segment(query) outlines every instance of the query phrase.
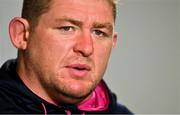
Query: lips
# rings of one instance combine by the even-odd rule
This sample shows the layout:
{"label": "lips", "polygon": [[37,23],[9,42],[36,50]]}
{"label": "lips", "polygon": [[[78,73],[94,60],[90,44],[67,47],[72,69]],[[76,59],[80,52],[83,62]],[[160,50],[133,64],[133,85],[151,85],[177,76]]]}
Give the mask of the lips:
{"label": "lips", "polygon": [[89,65],[85,64],[71,64],[64,67],[68,70],[68,72],[71,76],[78,77],[83,77],[88,76],[86,75],[90,72],[88,71],[91,71],[91,67]]}

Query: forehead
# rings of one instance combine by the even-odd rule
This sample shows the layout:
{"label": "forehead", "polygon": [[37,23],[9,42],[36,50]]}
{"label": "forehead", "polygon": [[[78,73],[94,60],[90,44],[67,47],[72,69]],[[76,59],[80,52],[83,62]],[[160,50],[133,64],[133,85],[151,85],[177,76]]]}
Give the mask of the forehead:
{"label": "forehead", "polygon": [[113,19],[113,11],[112,13],[113,8],[111,4],[108,2],[111,0],[52,0],[50,10],[47,12],[50,13],[53,15],[52,17],[56,15],[57,16],[63,16],[67,17],[68,16],[72,16],[80,18],[91,18],[95,17],[97,18],[101,18],[102,21],[108,19],[110,19],[112,21],[111,19]]}
{"label": "forehead", "polygon": [[51,3],[51,8],[55,7],[56,6],[61,6],[65,5],[65,7],[73,7],[77,5],[79,7],[87,6],[91,6],[93,8],[97,8],[98,5],[99,8],[103,8],[108,7],[110,11],[111,10],[113,9],[113,5],[111,4],[113,4],[113,0],[52,0]]}
{"label": "forehead", "polygon": [[107,3],[108,4],[112,7],[113,7],[114,0],[49,0],[49,3],[52,3],[51,6],[52,4],[63,3],[63,2],[69,4],[70,5],[74,3],[80,3],[81,1],[82,5],[84,1],[84,4],[93,4],[91,3],[96,4],[100,3],[99,2],[103,3]]}

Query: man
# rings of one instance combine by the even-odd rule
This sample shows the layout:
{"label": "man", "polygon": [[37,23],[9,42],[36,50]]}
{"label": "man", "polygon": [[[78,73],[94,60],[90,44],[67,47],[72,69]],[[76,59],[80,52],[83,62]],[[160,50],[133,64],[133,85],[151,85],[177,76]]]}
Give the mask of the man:
{"label": "man", "polygon": [[70,114],[73,113],[79,113],[83,114],[88,113],[115,113],[130,114],[131,112],[124,106],[117,103],[116,97],[108,88],[102,78],[107,66],[110,54],[112,49],[116,43],[117,35],[114,31],[114,26],[116,14],[115,0],[24,0],[22,13],[22,17],[17,17],[12,20],[9,26],[10,37],[13,44],[18,50],[18,55],[17,59],[8,61],[0,68],[0,101],[1,105],[0,109],[0,113],[35,113],[41,114],[64,113]]}

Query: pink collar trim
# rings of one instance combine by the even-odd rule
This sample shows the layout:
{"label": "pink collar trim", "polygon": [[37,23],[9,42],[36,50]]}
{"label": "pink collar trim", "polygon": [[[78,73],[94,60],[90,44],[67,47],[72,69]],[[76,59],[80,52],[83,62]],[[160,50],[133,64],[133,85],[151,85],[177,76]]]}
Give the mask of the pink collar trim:
{"label": "pink collar trim", "polygon": [[107,89],[103,81],[101,81],[97,86],[93,92],[92,91],[91,97],[88,97],[90,98],[86,100],[79,104],[78,107],[79,110],[92,112],[93,111],[102,111],[107,110],[107,109],[109,105],[109,97]]}

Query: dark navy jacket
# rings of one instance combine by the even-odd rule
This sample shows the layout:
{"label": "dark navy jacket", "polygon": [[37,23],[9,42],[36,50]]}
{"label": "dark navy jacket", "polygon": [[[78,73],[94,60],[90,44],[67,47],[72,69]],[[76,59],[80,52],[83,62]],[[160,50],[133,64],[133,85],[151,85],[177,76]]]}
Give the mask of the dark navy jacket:
{"label": "dark navy jacket", "polygon": [[78,108],[74,105],[64,105],[56,106],[49,103],[39,97],[28,89],[23,83],[20,79],[18,75],[15,70],[16,66],[16,60],[9,60],[11,61],[7,61],[0,69],[0,113],[11,113],[9,114],[16,113],[16,114],[19,113],[27,114],[25,113],[34,114],[50,114],[67,113],[66,109],[67,110],[68,110],[72,113],[80,113],[78,114],[87,113],[102,113],[111,114],[115,113],[122,114],[132,114],[126,107],[122,105],[117,103],[117,100],[115,94],[113,93],[108,89],[109,94],[110,102],[108,109],[104,111],[98,112],[89,112],[78,110]]}

